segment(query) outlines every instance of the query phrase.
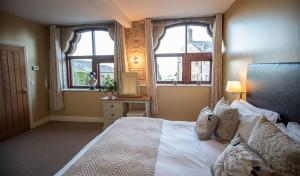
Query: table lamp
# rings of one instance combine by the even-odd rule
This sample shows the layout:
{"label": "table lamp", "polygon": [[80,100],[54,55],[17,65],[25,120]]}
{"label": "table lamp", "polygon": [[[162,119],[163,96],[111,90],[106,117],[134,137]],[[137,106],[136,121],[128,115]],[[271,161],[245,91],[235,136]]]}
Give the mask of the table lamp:
{"label": "table lamp", "polygon": [[241,82],[239,81],[229,81],[227,82],[226,91],[231,93],[235,93],[239,94],[237,96],[237,100],[241,99],[241,96],[243,92],[242,91]]}

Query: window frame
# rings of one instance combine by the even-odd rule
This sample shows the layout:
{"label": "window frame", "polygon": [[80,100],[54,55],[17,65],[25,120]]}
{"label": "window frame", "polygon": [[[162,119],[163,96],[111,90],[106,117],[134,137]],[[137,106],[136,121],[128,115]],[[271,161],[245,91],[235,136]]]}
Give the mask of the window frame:
{"label": "window frame", "polygon": [[[97,76],[97,83],[96,88],[101,88],[100,83],[100,76],[99,78],[100,71],[99,64],[102,63],[114,63],[114,55],[96,55],[95,42],[95,31],[104,31],[108,32],[108,30],[104,28],[88,28],[84,29],[74,30],[74,36],[70,42],[71,43],[69,48],[66,54],[66,58],[67,76],[67,82],[68,88],[77,88],[84,89],[91,88],[88,86],[74,86],[73,83],[73,76],[72,69],[71,60],[78,59],[91,59],[92,61],[92,71],[96,72]],[[89,32],[90,30],[92,33],[92,55],[80,56],[72,56],[70,55],[74,45],[73,45],[76,41],[78,39],[76,34],[79,33],[85,32]]]}
{"label": "window frame", "polygon": [[[201,83],[207,84],[211,84],[212,74],[212,52],[192,53],[187,53],[187,40],[188,34],[187,27],[190,25],[200,26],[208,28],[209,26],[208,24],[196,23],[182,23],[178,24],[170,25],[166,27],[165,27],[164,31],[160,38],[158,39],[158,43],[155,49],[154,48],[154,53],[156,72],[156,76],[157,84],[174,84],[174,81],[158,81],[157,76],[157,58],[160,57],[160,58],[165,57],[182,57],[182,81],[176,81],[176,83],[181,84],[197,84],[197,81],[191,81],[191,62],[194,61],[209,61],[210,63],[210,73],[209,80],[211,81],[201,81]],[[157,54],[155,53],[158,48],[159,48],[161,39],[165,36],[167,29],[175,27],[179,27],[177,26],[185,26],[185,52],[181,53],[161,53]],[[209,34],[208,30],[207,33]]]}

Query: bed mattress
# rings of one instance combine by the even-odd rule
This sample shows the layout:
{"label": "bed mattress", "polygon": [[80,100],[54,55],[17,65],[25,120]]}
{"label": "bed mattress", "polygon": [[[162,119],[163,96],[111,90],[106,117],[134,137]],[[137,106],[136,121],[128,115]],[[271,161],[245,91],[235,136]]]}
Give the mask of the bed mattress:
{"label": "bed mattress", "polygon": [[[214,163],[216,159],[225,148],[225,146],[213,139],[205,141],[201,141],[198,139],[194,129],[195,125],[195,122],[173,121],[163,120],[162,123],[161,134],[154,174],[156,176],[161,176],[170,175],[174,176],[178,175],[200,176],[211,175],[210,170],[210,166]],[[90,149],[94,145],[98,142],[102,140],[103,136],[112,128],[114,124],[109,127],[102,133],[97,136],[88,144],[70,161],[60,170],[56,174],[56,176],[64,175],[64,173]]]}

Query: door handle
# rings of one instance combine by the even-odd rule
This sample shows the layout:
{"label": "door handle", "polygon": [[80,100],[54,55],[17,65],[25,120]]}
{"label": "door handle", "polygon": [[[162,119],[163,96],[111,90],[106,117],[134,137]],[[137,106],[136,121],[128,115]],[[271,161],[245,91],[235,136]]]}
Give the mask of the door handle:
{"label": "door handle", "polygon": [[23,89],[22,92],[23,94],[27,94],[28,93],[28,89]]}

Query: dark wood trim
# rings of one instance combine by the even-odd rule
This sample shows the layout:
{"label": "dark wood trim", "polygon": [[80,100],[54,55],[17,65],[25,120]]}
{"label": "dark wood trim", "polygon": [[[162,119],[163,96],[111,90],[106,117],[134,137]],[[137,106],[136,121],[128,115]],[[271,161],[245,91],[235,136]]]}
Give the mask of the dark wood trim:
{"label": "dark wood trim", "polygon": [[[182,57],[182,67],[184,70],[184,64],[183,66],[184,62],[183,55],[185,54],[181,53],[173,53],[175,54],[171,53],[173,54],[159,54],[155,55],[154,59],[155,58],[156,75],[156,79],[158,84],[172,84],[175,82],[173,81],[158,81],[157,76],[157,57],[162,57],[160,58],[167,57]],[[177,84],[182,84],[184,83],[184,79],[183,76],[184,76],[182,73],[182,81],[176,81]]]}
{"label": "dark wood trim", "polygon": [[187,31],[188,33],[187,29],[187,25],[185,25],[185,53],[187,53],[187,44],[188,36]]}
{"label": "dark wood trim", "polygon": [[189,84],[190,82],[190,74],[191,76],[190,71],[191,73],[190,68],[191,64],[190,61],[190,57],[189,59],[188,54],[184,54],[183,59],[183,64],[184,62],[183,69],[183,75],[184,79],[182,80],[184,80],[184,84]]}
{"label": "dark wood trim", "polygon": [[184,57],[182,56],[186,53],[168,53],[164,54],[155,54],[155,57]]}
{"label": "dark wood trim", "polygon": [[94,55],[96,56],[90,55],[86,55],[88,56],[67,56],[67,58],[76,59],[84,59],[93,58],[105,60],[106,59],[110,59],[114,57],[114,55]]}
{"label": "dark wood trim", "polygon": [[68,59],[67,53],[66,55],[66,65],[67,69],[66,67],[67,71],[67,84],[68,88],[70,88],[72,84],[71,83],[71,72],[70,63],[70,59]]}
{"label": "dark wood trim", "polygon": [[69,88],[78,89],[89,89],[91,87],[87,86],[72,86]]}
{"label": "dark wood trim", "polygon": [[91,59],[92,61],[92,71],[96,72],[97,76],[98,83],[97,84],[97,88],[101,87],[100,86],[100,78],[99,73],[100,75],[99,68],[99,64],[102,63],[114,63],[114,56],[112,55],[108,55],[104,56],[96,56],[88,58],[89,57],[83,57],[77,58],[79,57],[73,58],[72,56],[68,56],[67,63],[68,72],[67,70],[68,78],[68,88],[90,88],[87,86],[73,86],[72,68],[71,61],[71,60],[76,59]]}
{"label": "dark wood trim", "polygon": [[[174,84],[174,81],[157,81],[157,84]],[[182,81],[176,81],[177,84],[186,84]]]}
{"label": "dark wood trim", "polygon": [[[183,54],[179,53],[173,54],[159,54],[155,55],[155,66],[157,71],[157,57],[162,57],[160,58],[167,57],[182,57],[182,66],[183,70],[182,77],[182,81],[177,81],[177,84],[197,84],[197,82],[195,81],[191,81],[191,62],[194,61],[210,61],[210,76],[209,80],[211,81],[203,81],[200,83],[209,84],[211,83],[212,63],[212,53],[208,52],[210,53],[187,53]],[[157,83],[160,84],[173,84],[173,81],[158,81],[157,79]],[[156,80],[157,78],[157,73],[156,75]]]}
{"label": "dark wood trim", "polygon": [[209,80],[211,81],[201,81],[201,83],[203,83],[210,84],[211,82],[212,65],[212,53],[189,53],[184,56],[186,56],[186,60],[188,63],[188,68],[187,66],[188,73],[187,73],[188,75],[187,84],[195,84],[198,82],[196,81],[191,81],[191,62],[194,61],[210,61],[210,75]]}

